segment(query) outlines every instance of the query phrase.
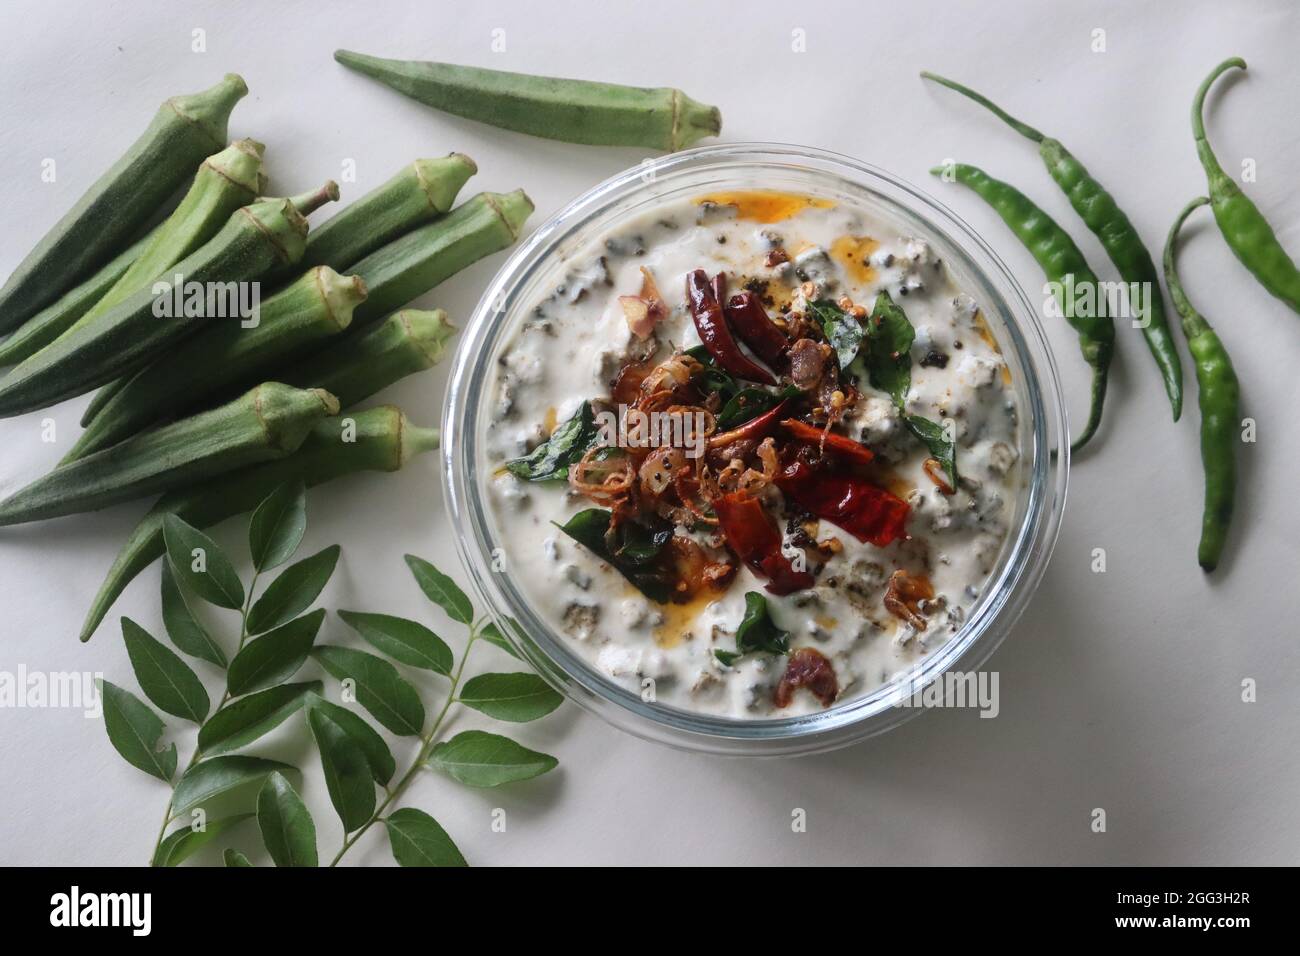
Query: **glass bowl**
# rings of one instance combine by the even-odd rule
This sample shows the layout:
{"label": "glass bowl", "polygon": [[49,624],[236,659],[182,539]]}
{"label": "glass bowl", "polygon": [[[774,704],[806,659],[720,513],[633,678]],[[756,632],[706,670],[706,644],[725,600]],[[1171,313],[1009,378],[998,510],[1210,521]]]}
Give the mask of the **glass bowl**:
{"label": "glass bowl", "polygon": [[[972,672],[982,665],[1007,634],[1039,584],[1054,545],[1066,496],[1068,431],[1058,374],[1038,316],[1005,265],[968,225],[928,194],[882,170],[841,155],[800,146],[763,143],[708,146],[649,160],[600,184],[565,207],[533,233],[496,275],[461,335],[448,387],[443,424],[444,489],[458,548],[472,588],[512,645],[546,680],[581,707],[640,737],[689,750],[736,755],[774,755],[812,752],[840,747],[891,728],[924,708],[903,705],[947,671]],[[558,281],[570,253],[584,248],[626,219],[664,203],[692,195],[743,189],[766,189],[809,194],[862,206],[897,227],[899,234],[926,238],[941,256],[957,284],[978,302],[1009,366],[1020,409],[1022,492],[998,563],[959,633],[890,683],[813,715],[741,720],[697,713],[648,702],[589,667],[535,611],[508,572],[494,570],[494,554],[504,553],[483,486],[490,473],[479,440],[488,424],[489,394],[496,357],[525,310]]]}

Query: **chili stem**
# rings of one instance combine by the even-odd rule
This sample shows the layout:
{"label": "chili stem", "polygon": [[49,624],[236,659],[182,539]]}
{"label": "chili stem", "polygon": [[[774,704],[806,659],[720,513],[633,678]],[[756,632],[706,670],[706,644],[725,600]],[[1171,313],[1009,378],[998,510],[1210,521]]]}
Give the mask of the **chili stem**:
{"label": "chili stem", "polygon": [[921,71],[921,76],[955,91],[981,105],[990,111],[1020,134],[1037,143],[1041,143],[1046,137],[1037,129],[1013,117],[986,97],[967,87],[948,79],[928,71]]}

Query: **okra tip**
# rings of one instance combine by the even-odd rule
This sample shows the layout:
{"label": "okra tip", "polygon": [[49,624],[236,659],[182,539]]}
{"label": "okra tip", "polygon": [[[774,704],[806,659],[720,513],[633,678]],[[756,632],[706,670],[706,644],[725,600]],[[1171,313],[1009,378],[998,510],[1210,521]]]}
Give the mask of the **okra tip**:
{"label": "okra tip", "polygon": [[417,159],[411,165],[422,190],[435,210],[444,211],[450,209],[461,188],[479,170],[476,164],[468,155],[454,152],[445,157],[437,159]]}
{"label": "okra tip", "polygon": [[302,389],[279,382],[269,381],[256,386],[238,402],[250,406],[264,435],[266,446],[288,453],[296,450],[306,437],[312,425],[323,418],[336,416],[340,408],[339,400],[331,393],[321,388]]}
{"label": "okra tip", "polygon": [[206,129],[217,143],[225,143],[227,136],[227,126],[230,114],[237,102],[248,94],[248,88],[242,77],[230,72],[216,85],[198,93],[178,96],[170,99],[167,104],[180,115]]}
{"label": "okra tip", "polygon": [[458,152],[451,152],[446,159],[455,161],[465,166],[471,175],[475,174],[479,171],[476,162],[468,155]]}
{"label": "okra tip", "polygon": [[400,409],[395,409],[397,415],[400,432],[399,445],[399,468],[415,457],[423,453],[440,448],[440,429],[420,426],[410,421]]}
{"label": "okra tip", "polygon": [[487,193],[483,194],[484,198],[496,211],[509,230],[513,240],[518,238],[524,223],[534,210],[534,205],[522,188],[507,194]]}
{"label": "okra tip", "polygon": [[266,147],[264,143],[248,137],[233,141],[231,145],[243,151],[253,153],[260,158],[264,156]]}
{"label": "okra tip", "polygon": [[674,114],[671,149],[673,151],[688,147],[704,137],[720,135],[722,124],[722,116],[719,108],[698,102],[680,90],[674,90]]}
{"label": "okra tip", "polygon": [[446,348],[446,343],[458,330],[449,320],[445,311],[441,309],[427,310],[408,309],[398,312],[395,318],[401,325],[404,333],[419,350],[427,362],[426,367],[431,367],[441,360]]}
{"label": "okra tip", "polygon": [[257,195],[264,176],[262,161],[265,145],[250,139],[240,139],[232,142],[229,146],[204,160],[204,165],[226,180],[245,189],[250,196]]}
{"label": "okra tip", "polygon": [[328,313],[342,329],[350,324],[353,311],[368,295],[368,289],[363,278],[358,275],[343,276],[329,266],[317,266],[312,270],[315,283]]}

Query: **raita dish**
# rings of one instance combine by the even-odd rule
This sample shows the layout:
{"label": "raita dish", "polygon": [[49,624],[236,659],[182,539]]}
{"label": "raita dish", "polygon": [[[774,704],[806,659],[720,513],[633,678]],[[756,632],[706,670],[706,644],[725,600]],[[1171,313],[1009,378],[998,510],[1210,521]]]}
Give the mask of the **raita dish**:
{"label": "raita dish", "polygon": [[[523,654],[576,699],[591,704],[587,689],[694,734],[778,740],[769,727],[816,728],[815,739],[761,750],[806,749],[853,737],[837,715],[871,708],[879,727],[892,722],[881,701],[900,702],[938,662],[951,662],[1011,604],[1008,578],[1037,579],[1027,553],[1049,549],[1063,492],[1062,464],[1049,454],[1065,433],[1051,360],[1031,352],[1018,324],[1040,333],[1013,284],[998,290],[945,231],[891,198],[847,178],[841,160],[821,154],[751,158],[760,147],[714,147],[666,158],[599,187],[548,224],[499,276],[461,344],[447,409],[449,499],[456,519],[470,518],[462,547],[476,583]],[[743,158],[720,174],[707,155],[729,159]],[[625,209],[598,202],[614,192]]]}

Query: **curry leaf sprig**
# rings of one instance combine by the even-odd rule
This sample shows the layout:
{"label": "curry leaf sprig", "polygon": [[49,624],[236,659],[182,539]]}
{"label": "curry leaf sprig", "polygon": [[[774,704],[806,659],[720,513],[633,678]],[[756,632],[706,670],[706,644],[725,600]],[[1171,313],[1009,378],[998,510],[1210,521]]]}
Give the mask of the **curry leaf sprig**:
{"label": "curry leaf sprig", "polygon": [[[372,826],[382,822],[399,865],[466,865],[454,841],[430,814],[396,804],[421,770],[439,771],[471,787],[493,787],[538,776],[558,766],[556,759],[497,734],[473,729],[442,739],[450,709],[458,703],[498,720],[521,722],[542,718],[558,706],[562,698],[533,672],[465,674],[469,651],[481,639],[517,656],[495,625],[476,616],[470,600],[451,579],[423,559],[408,555],[406,561],[423,593],[470,633],[459,659],[444,640],[422,623],[379,613],[340,611],[338,616],[383,656],[316,642],[326,611],[310,610],[334,572],[341,550],[336,545],[288,565],[258,594],[259,579],[294,558],[306,529],[306,491],[301,481],[279,486],[257,507],[248,526],[253,575],[246,589],[230,558],[211,538],[174,515],[166,517],[162,597],[163,627],[176,649],[225,672],[225,688],[214,710],[205,682],[181,656],[129,618],[122,618],[123,635],[139,687],[154,708],[198,726],[194,750],[178,777],[178,744],[160,745],[166,725],[154,710],[130,691],[102,681],[106,730],[112,744],[129,763],[173,786],[151,857],[152,865],[175,866],[246,821],[255,819],[269,857],[276,866],[317,866],[320,861],[316,823],[292,780],[300,775],[293,765],[246,753],[246,748],[299,712],[320,756],[328,796],[343,826],[342,842],[328,865],[336,865]],[[239,638],[232,656],[191,609],[191,598],[240,613]],[[417,755],[400,777],[389,741],[364,716],[345,705],[355,700],[391,736],[418,738]],[[429,691],[394,664],[448,683],[432,722],[428,720],[421,693]],[[339,683],[340,693],[327,693],[321,680],[290,682],[310,658]],[[251,866],[245,852],[228,847],[223,855],[228,866]]]}

